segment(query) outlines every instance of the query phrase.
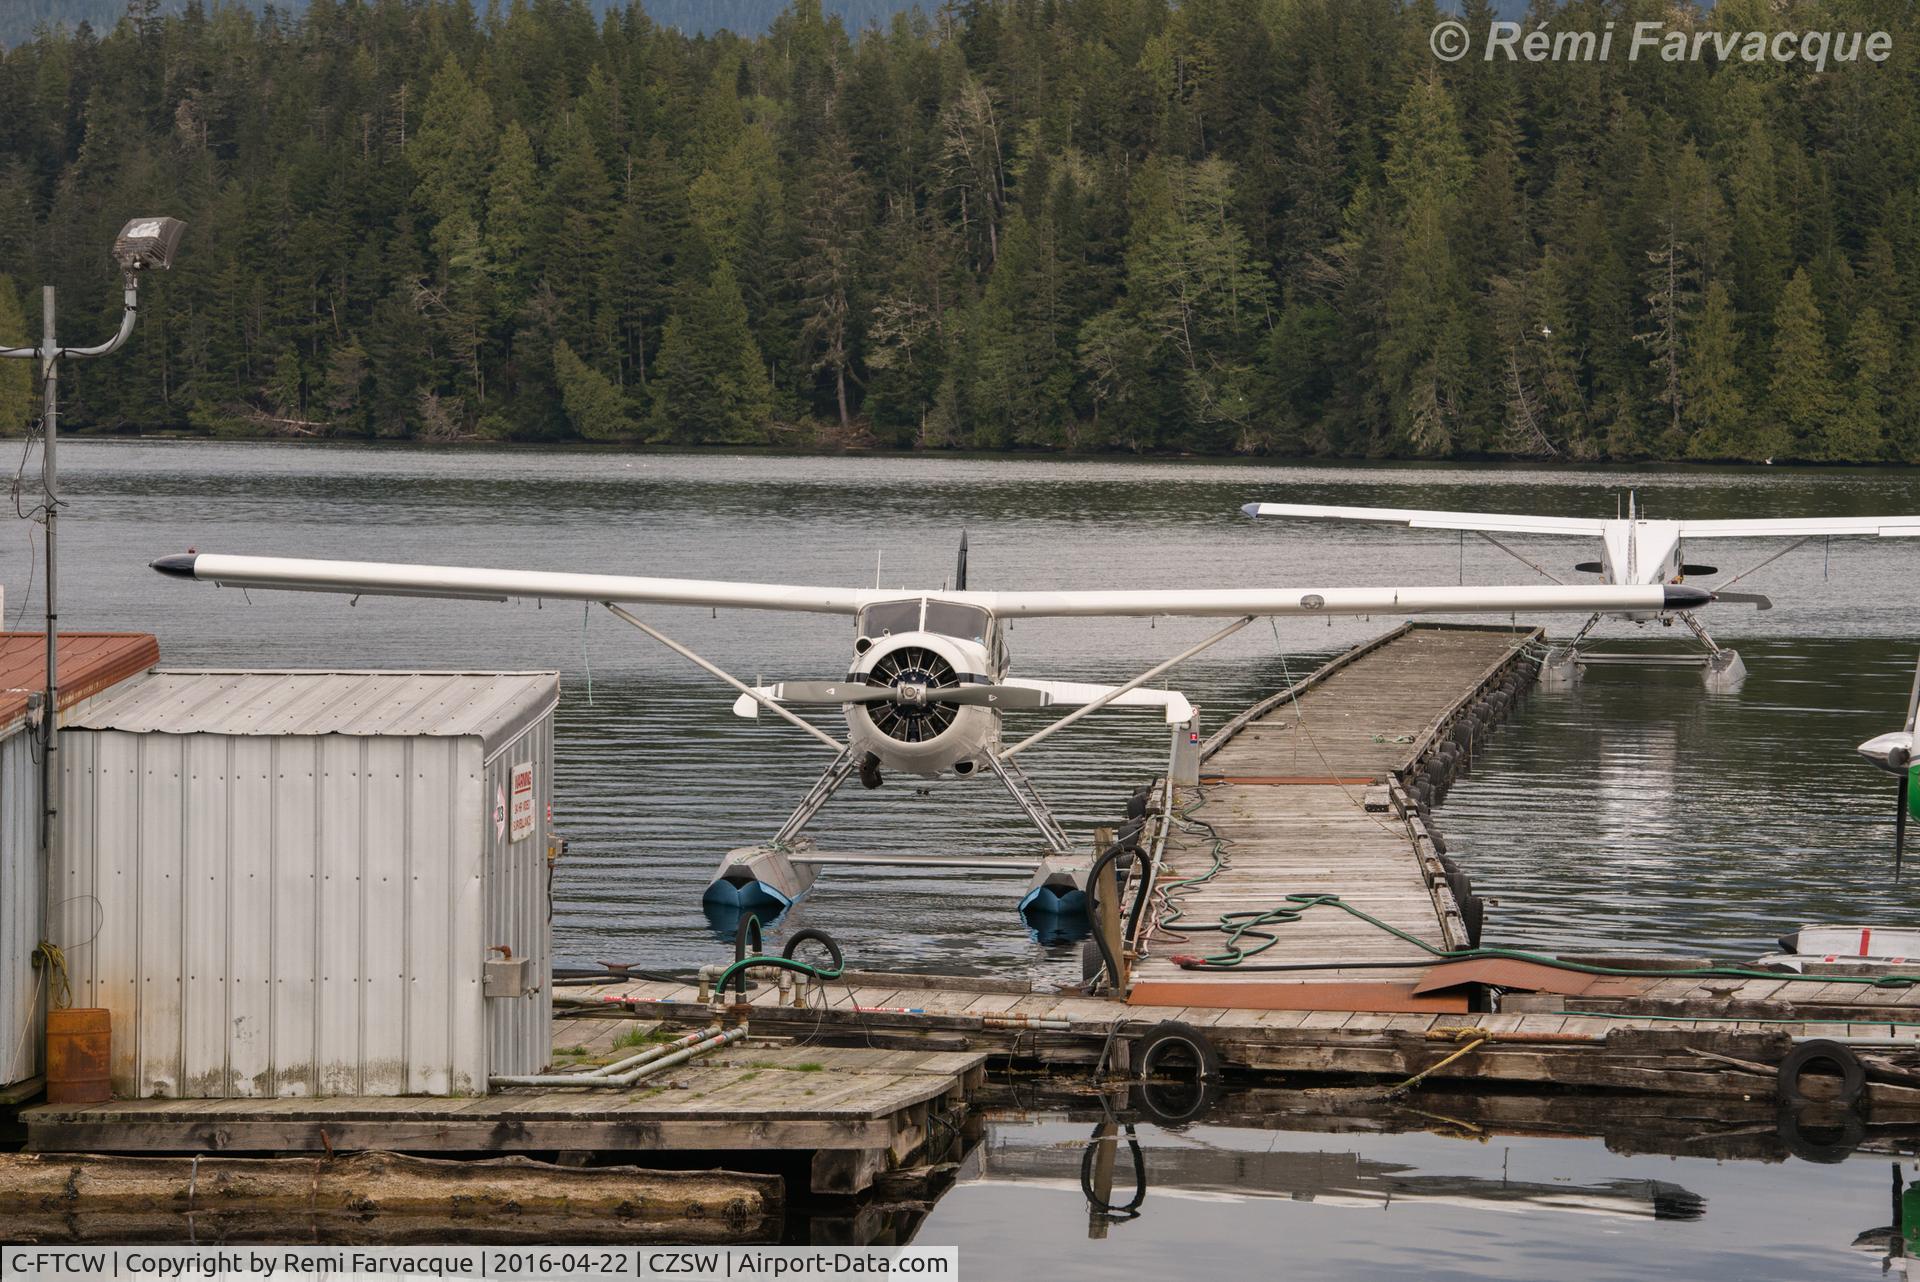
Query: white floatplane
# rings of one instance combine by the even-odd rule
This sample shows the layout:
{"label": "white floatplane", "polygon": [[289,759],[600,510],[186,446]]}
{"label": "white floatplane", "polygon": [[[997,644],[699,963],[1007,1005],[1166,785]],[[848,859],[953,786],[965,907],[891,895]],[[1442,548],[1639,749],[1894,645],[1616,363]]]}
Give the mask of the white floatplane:
{"label": "white floatplane", "polygon": [[[1628,495],[1626,514],[1612,519],[1280,503],[1249,503],[1241,509],[1251,517],[1292,517],[1403,524],[1412,528],[1453,530],[1474,534],[1556,583],[1562,579],[1500,540],[1502,535],[1585,536],[1601,539],[1602,560],[1575,565],[1576,572],[1598,574],[1606,584],[1677,584],[1688,578],[1720,573],[1715,566],[1687,563],[1682,552],[1685,541],[1736,538],[1791,538],[1795,542],[1752,567],[1712,587],[1717,599],[1771,608],[1764,595],[1726,592],[1726,588],[1813,538],[1849,536],[1920,537],[1920,516],[1671,520],[1650,520],[1639,510],[1636,496]],[[1673,662],[1665,657],[1596,655],[1582,652],[1581,645],[1602,618],[1668,625],[1677,617],[1699,641],[1705,653],[1681,661],[1701,663],[1710,689],[1732,689],[1745,677],[1745,667],[1736,651],[1719,646],[1689,608],[1594,612],[1570,642],[1555,647],[1542,667],[1541,679],[1548,684],[1573,680],[1582,663],[1632,661]]]}
{"label": "white floatplane", "polygon": [[[1111,706],[1157,707],[1171,729],[1170,771],[1198,771],[1198,715],[1179,691],[1150,689],[1146,684],[1264,616],[1653,612],[1696,609],[1714,598],[1699,588],[1660,584],[1485,587],[1261,588],[1110,591],[967,591],[964,538],[954,588],[930,591],[800,586],[612,575],[187,553],[159,558],[151,566],[165,574],[237,587],[500,601],[515,599],[592,601],[738,691],[734,712],[751,718],[766,710],[789,722],[834,753],[831,763],[768,845],[729,851],[706,895],[709,904],[783,908],[808,889],[822,863],[917,864],[1022,873],[1030,878],[1022,905],[1067,912],[1083,903],[1086,866],[1016,760],[1018,754],[1092,712]],[[945,778],[996,777],[1045,839],[1048,854],[1039,860],[823,854],[800,837],[805,825],[852,775],[877,788],[886,772]],[[857,623],[846,677],[748,686],[626,609],[635,603],[851,615]],[[1218,617],[1231,621],[1202,640],[1117,686],[1014,678],[1002,623],[1015,617]],[[1076,709],[1010,746],[1002,743],[1002,712],[1053,706]],[[848,730],[845,742],[794,714],[794,704],[842,707]]]}

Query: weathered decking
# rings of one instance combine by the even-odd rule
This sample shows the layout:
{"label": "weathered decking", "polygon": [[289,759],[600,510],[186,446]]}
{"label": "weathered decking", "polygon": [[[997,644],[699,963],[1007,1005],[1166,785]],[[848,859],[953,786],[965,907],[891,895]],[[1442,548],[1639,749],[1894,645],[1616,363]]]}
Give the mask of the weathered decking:
{"label": "weathered decking", "polygon": [[925,1146],[936,1118],[959,1109],[983,1076],[984,1053],[756,1045],[748,1040],[626,1088],[512,1089],[480,1097],[354,1097],[194,1100],[142,1099],[91,1105],[42,1105],[23,1112],[30,1152],[157,1153],[328,1152],[378,1149],[419,1153],[678,1152],[760,1156],[788,1154],[811,1160],[814,1193],[858,1193],[877,1175]]}
{"label": "weathered decking", "polygon": [[[1161,930],[1146,933],[1147,956],[1132,970],[1132,1000],[1141,1004],[1311,1009],[1465,1010],[1460,994],[1416,995],[1412,990],[1432,956],[1419,947],[1333,906],[1310,907],[1295,920],[1259,927],[1278,938],[1245,964],[1307,966],[1356,961],[1362,967],[1285,973],[1182,969],[1174,957],[1220,955],[1229,947],[1221,916],[1290,907],[1289,895],[1333,895],[1441,950],[1469,943],[1456,905],[1417,815],[1387,803],[1387,784],[1398,783],[1444,729],[1509,669],[1536,631],[1412,625],[1339,658],[1210,741],[1197,790],[1181,790],[1177,806],[1192,822],[1174,825],[1160,882],[1171,894]],[[1249,952],[1263,941],[1250,934],[1240,945]],[[1211,875],[1217,838],[1221,868]]]}

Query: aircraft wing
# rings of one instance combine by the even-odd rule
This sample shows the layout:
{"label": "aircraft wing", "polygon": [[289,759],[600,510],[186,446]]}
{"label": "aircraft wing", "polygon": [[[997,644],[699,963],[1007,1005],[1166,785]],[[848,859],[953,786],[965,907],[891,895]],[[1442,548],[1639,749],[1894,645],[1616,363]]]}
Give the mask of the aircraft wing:
{"label": "aircraft wing", "polygon": [[1862,536],[1901,537],[1920,537],[1920,515],[1890,516],[1708,520],[1684,520],[1679,522],[1681,539],[1768,537]]}
{"label": "aircraft wing", "polygon": [[[1108,707],[1160,707],[1164,709],[1166,724],[1173,725],[1185,723],[1193,717],[1193,710],[1188,700],[1178,691],[1135,687],[1112,700]],[[1107,694],[1114,687],[1102,684],[1037,680],[1009,677],[1002,684],[1042,691],[1051,696],[1051,706],[1081,706],[1091,703]]]}
{"label": "aircraft wing", "polygon": [[1404,524],[1411,527],[1526,534],[1599,536],[1604,533],[1606,521],[1597,519],[1509,514],[1276,503],[1246,504],[1241,510],[1251,518],[1285,516],[1397,524]]}
{"label": "aircraft wing", "polygon": [[1685,585],[1574,585],[1475,587],[1260,588],[1091,591],[932,591],[905,589],[859,589],[524,570],[188,553],[156,559],[151,568],[172,576],[248,588],[499,601],[516,598],[852,614],[870,604],[919,597],[979,606],[1003,617],[1211,617],[1337,614],[1358,615],[1643,612],[1696,608],[1712,601],[1712,593]]}

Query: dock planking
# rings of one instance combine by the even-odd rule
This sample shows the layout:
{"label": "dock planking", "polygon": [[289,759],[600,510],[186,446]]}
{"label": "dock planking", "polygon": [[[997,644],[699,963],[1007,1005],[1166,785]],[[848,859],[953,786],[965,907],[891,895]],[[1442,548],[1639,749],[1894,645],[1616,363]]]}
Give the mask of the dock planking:
{"label": "dock planking", "polygon": [[[1288,908],[1292,895],[1333,895],[1437,949],[1465,947],[1469,941],[1436,861],[1422,854],[1423,825],[1411,805],[1368,809],[1368,791],[1400,782],[1447,723],[1518,662],[1537,630],[1411,624],[1340,657],[1229,726],[1206,746],[1199,787],[1179,790],[1160,883],[1169,900],[1143,933],[1129,997],[1136,1003],[1270,1008],[1465,1011],[1465,996],[1456,992],[1417,996],[1412,990],[1433,958],[1426,950],[1333,906],[1310,907],[1294,919],[1256,928],[1277,938],[1244,964],[1309,967],[1359,961],[1361,969],[1275,972],[1184,969],[1173,958],[1225,954],[1228,938],[1217,926],[1223,914]],[[1216,836],[1224,864],[1212,874]],[[1263,941],[1249,934],[1242,943],[1248,951]]]}
{"label": "dock planking", "polygon": [[[107,1153],[309,1153],[386,1150],[431,1154],[627,1153],[694,1152],[727,1156],[729,1166],[786,1156],[810,1159],[813,1193],[857,1193],[925,1148],[937,1127],[949,1133],[984,1076],[985,1053],[811,1046],[749,1039],[625,1088],[513,1088],[478,1097],[323,1097],[264,1099],[139,1099],[88,1105],[42,1105],[22,1111],[29,1151]],[[603,1039],[586,1025],[658,1027],[654,1021],[568,1017],[555,1022],[567,1050]]]}

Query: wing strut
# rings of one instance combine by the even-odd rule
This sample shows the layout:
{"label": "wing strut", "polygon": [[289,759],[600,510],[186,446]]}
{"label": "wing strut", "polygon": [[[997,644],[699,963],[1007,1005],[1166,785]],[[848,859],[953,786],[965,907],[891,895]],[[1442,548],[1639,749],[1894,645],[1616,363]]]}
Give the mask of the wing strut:
{"label": "wing strut", "polygon": [[743,683],[690,649],[661,633],[621,606],[603,600],[602,605],[612,614],[727,684],[759,703],[820,741],[836,755],[845,752],[847,746],[781,705],[770,696]]}
{"label": "wing strut", "polygon": [[1195,645],[1141,673],[1123,684],[1113,687],[1102,695],[997,754],[998,759],[1003,761],[1081,719],[1105,707],[1126,693],[1144,684],[1182,662],[1226,639],[1252,622],[1255,615],[1246,615],[1235,620]]}
{"label": "wing strut", "polygon": [[1715,586],[1714,591],[1728,587],[1763,568],[1811,540],[1815,535],[1808,535],[1794,541],[1778,552],[1746,570]]}
{"label": "wing strut", "polygon": [[1487,542],[1530,567],[1554,583],[1564,586],[1565,582],[1531,559],[1521,554],[1484,531],[1477,530],[1472,531]]}

